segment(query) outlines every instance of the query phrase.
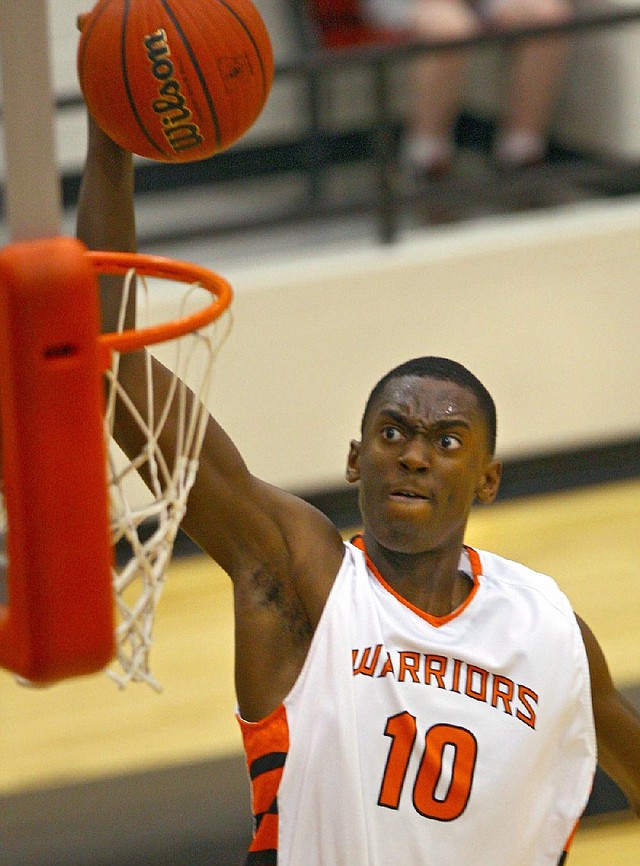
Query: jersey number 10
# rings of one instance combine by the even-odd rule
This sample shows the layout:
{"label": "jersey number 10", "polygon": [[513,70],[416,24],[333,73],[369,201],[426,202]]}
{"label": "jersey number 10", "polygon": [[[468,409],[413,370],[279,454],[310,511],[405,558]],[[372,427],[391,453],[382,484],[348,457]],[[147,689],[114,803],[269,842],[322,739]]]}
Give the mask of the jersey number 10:
{"label": "jersey number 10", "polygon": [[[477,742],[473,734],[464,728],[446,724],[438,724],[428,729],[425,735],[424,749],[416,776],[413,791],[413,804],[418,813],[428,818],[443,821],[450,821],[459,817],[465,809],[470,795],[477,756]],[[386,764],[377,805],[393,809],[398,809],[417,732],[416,718],[406,711],[388,718],[384,734],[392,739]]]}

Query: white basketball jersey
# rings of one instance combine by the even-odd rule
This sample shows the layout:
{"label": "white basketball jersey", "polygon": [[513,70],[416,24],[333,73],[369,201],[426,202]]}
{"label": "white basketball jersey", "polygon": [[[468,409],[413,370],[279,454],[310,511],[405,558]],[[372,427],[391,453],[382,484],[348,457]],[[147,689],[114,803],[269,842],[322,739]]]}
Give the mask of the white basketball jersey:
{"label": "white basketball jersey", "polygon": [[263,722],[241,723],[252,786],[256,830],[247,863],[276,863],[280,866],[503,866],[556,866],[588,799],[595,771],[596,749],[587,657],[571,604],[550,578],[489,553],[467,549],[461,567],[472,574],[474,586],[466,602],[449,616],[434,618],[415,608],[392,591],[360,548],[346,543],[345,556],[322,615],[301,674],[283,704]]}

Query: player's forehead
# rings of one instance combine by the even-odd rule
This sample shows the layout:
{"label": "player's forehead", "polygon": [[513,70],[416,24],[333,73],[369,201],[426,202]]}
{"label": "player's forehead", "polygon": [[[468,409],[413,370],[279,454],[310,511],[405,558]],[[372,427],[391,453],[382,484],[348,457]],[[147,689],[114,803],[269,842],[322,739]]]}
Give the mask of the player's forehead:
{"label": "player's forehead", "polygon": [[388,381],[370,408],[370,418],[387,416],[394,413],[425,424],[437,423],[451,419],[461,419],[473,424],[484,424],[484,419],[479,407],[477,397],[471,389],[451,381],[429,377],[403,376]]}

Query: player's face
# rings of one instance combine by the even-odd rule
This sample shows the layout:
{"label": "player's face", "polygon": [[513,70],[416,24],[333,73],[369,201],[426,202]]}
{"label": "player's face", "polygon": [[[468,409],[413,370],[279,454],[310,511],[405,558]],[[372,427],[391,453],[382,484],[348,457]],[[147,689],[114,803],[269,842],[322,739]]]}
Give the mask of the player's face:
{"label": "player's face", "polygon": [[410,376],[390,381],[368,414],[361,442],[352,441],[347,468],[347,480],[360,483],[360,506],[365,529],[383,548],[400,553],[424,553],[461,545],[470,509],[474,501],[489,502],[496,498],[501,466],[492,459],[487,443],[487,428],[473,392],[448,381]]}

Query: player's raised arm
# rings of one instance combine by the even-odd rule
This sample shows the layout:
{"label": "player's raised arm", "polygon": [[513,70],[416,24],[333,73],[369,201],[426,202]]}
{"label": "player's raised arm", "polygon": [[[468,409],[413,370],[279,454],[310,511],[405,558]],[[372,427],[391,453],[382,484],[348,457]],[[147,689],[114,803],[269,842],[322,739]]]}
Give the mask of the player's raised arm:
{"label": "player's raised arm", "polygon": [[[132,155],[118,146],[100,129],[91,116],[87,114],[87,157],[78,200],[77,223],[77,236],[89,249],[134,252],[137,247],[134,205],[134,172]],[[103,332],[114,332],[117,328],[123,279],[119,277],[101,276],[100,281]],[[134,327],[133,303],[127,314],[126,327]]]}
{"label": "player's raised arm", "polygon": [[[183,527],[193,539],[234,577],[248,570],[265,567],[278,572],[285,581],[300,571],[295,559],[306,560],[305,549],[328,547],[332,571],[337,571],[342,544],[335,528],[321,515],[305,503],[255,478],[249,471],[231,440],[214,420],[210,419],[207,427],[198,477],[190,497]],[[78,203],[78,237],[93,249],[135,250],[136,242],[133,197],[133,175],[132,158],[101,131],[90,117],[87,161]],[[142,353],[122,356],[120,376],[133,400],[145,400],[140,369]],[[128,413],[116,416],[115,436],[126,453],[138,453],[142,444],[139,431],[128,420]],[[120,298],[119,282],[118,278],[102,284],[104,328],[114,328]],[[172,454],[172,425],[170,421],[166,426],[161,444],[164,453]],[[164,399],[162,365],[155,364],[158,400]],[[294,537],[302,539],[292,555]],[[133,324],[130,310],[128,326]]]}

